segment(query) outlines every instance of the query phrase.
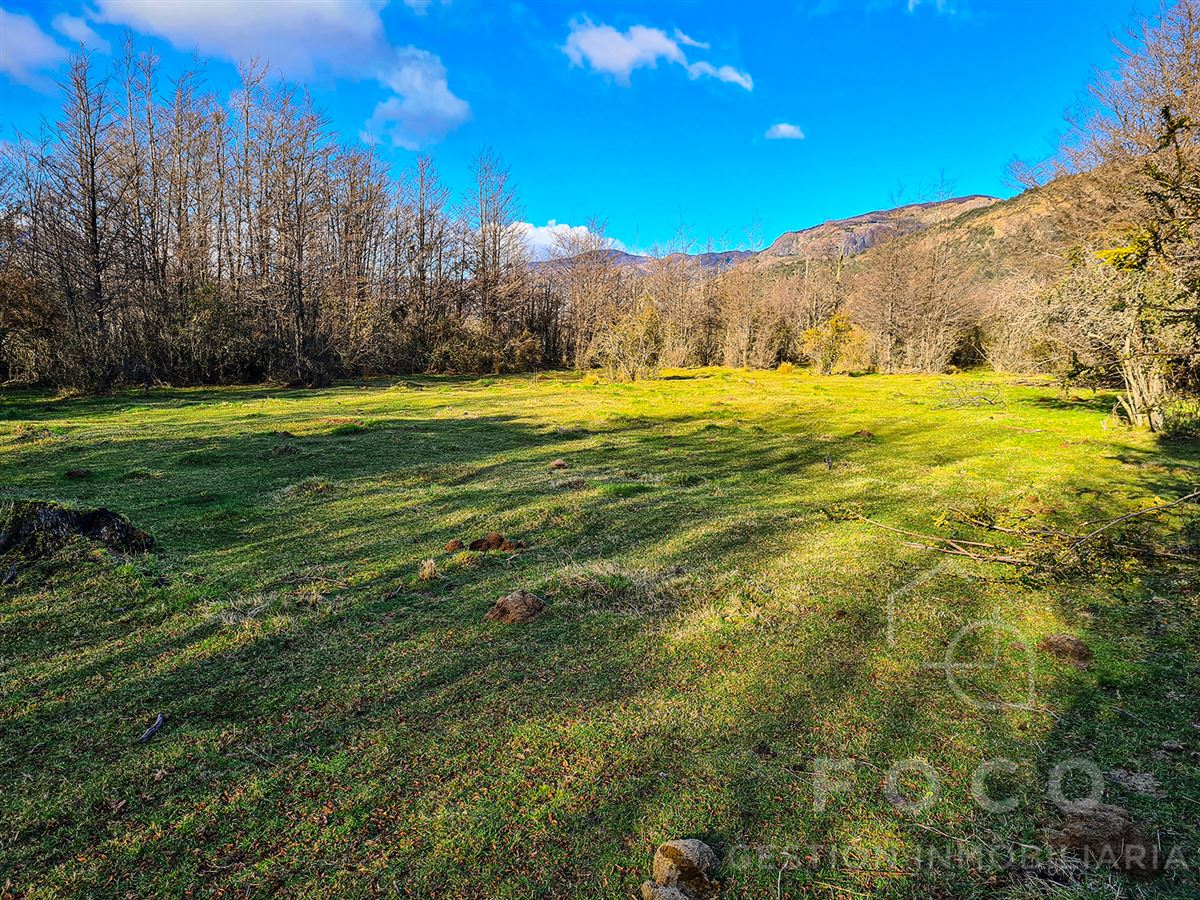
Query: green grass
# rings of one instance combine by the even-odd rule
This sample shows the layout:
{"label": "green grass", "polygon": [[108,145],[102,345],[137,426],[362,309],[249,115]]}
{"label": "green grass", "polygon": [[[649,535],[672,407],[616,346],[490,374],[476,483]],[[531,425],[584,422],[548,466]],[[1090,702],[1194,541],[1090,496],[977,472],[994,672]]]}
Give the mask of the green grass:
{"label": "green grass", "polygon": [[[1029,507],[1042,521],[1063,526],[1125,511],[1153,496],[1175,497],[1200,480],[1199,448],[1104,426],[1112,397],[1064,399],[1049,385],[1004,383],[1002,405],[948,409],[941,379],[696,370],[637,385],[588,384],[571,375],[366,382],[322,390],[188,389],[57,400],[46,394],[10,391],[0,397],[0,484],[8,495],[112,507],[158,537],[155,554],[124,560],[82,544],[19,570],[0,603],[0,894],[165,896],[193,892],[490,897],[631,897],[648,874],[654,846],[673,836],[701,836],[724,854],[724,896],[1033,896],[1036,886],[988,860],[916,866],[916,852],[1019,850],[1055,818],[1044,793],[1050,768],[1073,756],[1156,775],[1167,796],[1155,800],[1109,785],[1105,799],[1119,803],[1191,865],[1144,886],[1099,870],[1069,870],[1061,896],[1196,896],[1200,784],[1195,757],[1158,749],[1168,739],[1196,750],[1200,717],[1196,581],[1127,571],[1070,583],[959,561],[932,554],[829,510],[852,508],[894,526],[930,531],[951,506]],[[961,627],[983,619],[1011,625],[1032,645],[1056,630],[1083,635],[1097,655],[1086,672],[1034,652],[1035,709],[982,708],[957,698],[937,662]],[[915,757],[933,767],[943,789],[919,814],[894,809],[881,787],[889,766]],[[993,790],[1019,799],[1012,813],[986,814],[971,801],[971,771],[995,756],[1018,764]],[[547,599],[547,613],[523,627],[482,621],[493,599],[521,586]],[[1025,671],[1010,662],[964,674],[972,696],[1022,697]],[[861,759],[823,811],[814,808],[814,759]],[[443,544],[498,531],[530,543],[518,554],[443,553]],[[919,578],[899,600],[890,641],[886,596]],[[148,745],[134,742],[160,711],[168,723]],[[986,635],[973,635],[963,653],[985,652]],[[437,578],[417,577],[423,560],[436,560]],[[844,858],[804,857],[833,844]]]}

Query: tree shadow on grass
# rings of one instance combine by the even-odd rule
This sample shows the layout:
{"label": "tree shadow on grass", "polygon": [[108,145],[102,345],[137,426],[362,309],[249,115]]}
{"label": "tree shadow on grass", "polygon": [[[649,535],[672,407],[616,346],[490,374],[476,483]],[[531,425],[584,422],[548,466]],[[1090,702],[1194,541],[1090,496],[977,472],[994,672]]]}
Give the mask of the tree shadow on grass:
{"label": "tree shadow on grass", "polygon": [[[911,847],[920,836],[898,825],[870,766],[861,770],[848,802],[818,816],[802,766],[849,750],[880,769],[903,754],[927,757],[958,784],[978,748],[1029,748],[1014,720],[960,710],[927,662],[965,621],[1014,601],[1009,587],[967,582],[951,592],[953,616],[933,581],[931,599],[904,609],[916,619],[902,651],[888,649],[882,596],[925,562],[853,525],[816,518],[830,502],[907,505],[910,485],[836,479],[834,464],[874,464],[894,447],[919,440],[920,426],[897,424],[878,443],[801,423],[782,436],[737,426],[704,427],[691,417],[662,417],[553,432],[505,415],[480,419],[395,417],[361,433],[283,438],[261,433],[196,442],[149,437],[71,449],[81,463],[110,473],[129,463],[170,473],[150,484],[112,479],[67,488],[78,498],[104,499],[158,532],[178,584],[140,591],[127,635],[94,627],[97,605],[73,600],[70,580],[3,634],[10,692],[4,714],[4,771],[21,785],[5,813],[18,840],[7,853],[25,881],[93,892],[114,880],[131,891],[169,893],[185,885],[242,890],[400,890],[419,895],[627,895],[645,875],[654,843],[666,837],[703,832],[721,847],[837,842],[856,834]],[[663,568],[680,563],[713,583],[666,616],[630,616],[558,605],[527,627],[494,626],[479,621],[490,600],[516,585],[540,583],[564,561],[585,565],[613,561]],[[793,536],[802,520],[815,547],[880,558],[873,570],[774,594],[754,577]],[[448,539],[494,527],[532,538],[531,552],[452,572],[444,583],[420,584],[412,573]],[[286,588],[262,613],[238,613],[228,602],[275,591],[270,585],[299,571],[324,575],[352,559],[310,608]],[[19,481],[29,491],[63,484],[49,476],[66,451],[54,446],[27,450],[22,459],[46,468]],[[81,637],[41,665],[48,644],[30,639],[39,617]],[[752,895],[774,887],[775,870],[728,874],[731,890]],[[981,450],[960,441],[931,449],[931,465],[952,468]],[[333,492],[299,500],[281,498],[282,489],[307,477],[335,482]],[[129,743],[157,710],[168,713],[168,727],[145,748]],[[586,488],[564,490],[549,462],[564,455]],[[161,611],[184,585],[197,589],[197,600],[168,617]],[[961,796],[935,820],[943,830],[963,826]],[[923,883],[908,876],[869,883],[900,895]],[[179,467],[181,456],[210,453],[212,465]],[[207,493],[215,500],[181,509],[175,498]],[[300,453],[273,457],[272,448],[295,440]],[[232,517],[214,516],[210,506],[236,502]],[[602,487],[637,483],[646,489],[613,494]],[[818,869],[814,878],[845,877],[839,870]],[[673,482],[685,468],[701,481]]]}

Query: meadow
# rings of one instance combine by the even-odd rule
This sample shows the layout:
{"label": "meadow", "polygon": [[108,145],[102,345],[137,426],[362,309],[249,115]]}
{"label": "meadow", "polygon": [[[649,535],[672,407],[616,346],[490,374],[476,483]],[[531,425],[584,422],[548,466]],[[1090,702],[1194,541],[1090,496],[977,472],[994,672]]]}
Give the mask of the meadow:
{"label": "meadow", "polygon": [[[32,897],[207,894],[631,897],[647,877],[654,848],[669,837],[700,836],[722,854],[722,897],[1195,896],[1200,892],[1200,660],[1196,573],[1127,561],[1075,578],[939,554],[857,516],[910,532],[973,535],[952,518],[956,509],[1067,529],[1184,494],[1200,483],[1200,447],[1110,425],[1111,394],[1064,393],[1052,382],[972,375],[856,377],[704,368],[625,385],[567,374],[364,381],[315,390],[250,387],[135,390],[94,398],[15,390],[0,393],[0,498],[34,497],[116,510],[157,538],[153,552],[123,556],[83,541],[0,574],[0,894]],[[1153,881],[1062,863],[1005,864],[1013,851],[1038,847],[1055,814],[1046,787],[1056,764],[1093,760],[1113,801],[1186,861]],[[483,620],[494,599],[521,587],[546,600],[535,621],[511,626]],[[989,813],[972,799],[972,777],[983,760],[1012,760],[988,785],[1013,808]],[[1036,648],[1059,631],[1082,637],[1096,657],[1081,670]],[[497,532],[528,544],[515,552],[445,551],[446,543]],[[1159,518],[1196,546],[1200,539],[1193,504]],[[824,758],[850,761],[826,797],[817,784]],[[1151,773],[1159,787],[1142,791],[1107,772]],[[947,646],[980,665],[946,672]],[[145,744],[136,741],[160,713],[165,725]]]}

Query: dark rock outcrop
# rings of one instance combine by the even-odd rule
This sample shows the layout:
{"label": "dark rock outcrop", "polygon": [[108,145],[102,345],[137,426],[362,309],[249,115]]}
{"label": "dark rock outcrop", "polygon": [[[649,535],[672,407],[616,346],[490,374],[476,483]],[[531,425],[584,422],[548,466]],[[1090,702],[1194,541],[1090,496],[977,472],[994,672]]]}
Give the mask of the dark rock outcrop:
{"label": "dark rock outcrop", "polygon": [[129,553],[146,552],[154,546],[153,536],[135,526],[124,516],[106,509],[71,509],[56,503],[38,500],[19,500],[0,508],[0,555],[15,554],[30,559],[46,555],[59,549],[73,537],[78,536],[97,542],[116,552]]}

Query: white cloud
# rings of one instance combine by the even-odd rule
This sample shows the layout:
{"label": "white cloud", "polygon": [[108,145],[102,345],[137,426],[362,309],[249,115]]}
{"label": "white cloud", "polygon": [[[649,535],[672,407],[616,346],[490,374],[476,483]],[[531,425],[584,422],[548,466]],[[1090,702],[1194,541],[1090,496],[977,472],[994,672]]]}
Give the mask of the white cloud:
{"label": "white cloud", "polygon": [[404,0],[405,5],[412,9],[417,15],[424,15],[428,10],[432,0]]}
{"label": "white cloud", "polygon": [[444,65],[436,55],[414,47],[405,47],[396,51],[394,63],[381,74],[381,79],[396,95],[377,105],[365,128],[369,139],[375,139],[386,133],[396,145],[412,150],[442,138],[450,131],[470,118],[470,106],[450,90]]}
{"label": "white cloud", "polygon": [[[342,77],[375,80],[392,93],[377,105],[361,136],[375,142],[385,135],[400,147],[415,149],[440,139],[470,118],[470,105],[451,91],[445,67],[437,55],[415,47],[390,47],[379,14],[386,0],[176,0],[151,4],[142,0],[96,0],[99,20],[122,25],[164,38],[183,51],[192,49],[238,61],[260,58],[288,77],[310,77],[318,68]],[[417,2],[413,8],[422,13],[427,5]]]}
{"label": "white cloud", "polygon": [[66,58],[67,52],[44,32],[30,16],[12,13],[0,8],[0,72],[17,82],[38,90],[49,90],[53,88],[53,81],[45,75],[45,70],[52,68]]}
{"label": "white cloud", "polygon": [[82,44],[87,47],[107,54],[111,52],[111,46],[109,42],[97,34],[87,22],[82,18],[63,13],[56,16],[52,21],[52,27],[57,31],[67,37],[76,45]]}
{"label": "white cloud", "polygon": [[[539,226],[526,222],[515,223],[513,227],[521,236],[528,249],[531,258],[539,261],[551,258],[555,250],[564,246],[587,246],[589,237],[594,237],[586,225],[573,226],[551,219],[545,225]],[[625,250],[625,245],[617,240],[605,236],[604,245],[613,250]]]}
{"label": "white cloud", "polygon": [[573,64],[581,66],[586,62],[595,70],[613,75],[620,83],[628,85],[632,69],[643,67],[655,67],[659,59],[685,64],[686,60],[677,43],[660,30],[635,24],[625,34],[608,25],[595,25],[586,20],[573,22],[564,51]]}
{"label": "white cloud", "polygon": [[709,46],[687,36],[677,29],[673,38],[660,29],[634,24],[624,33],[606,24],[596,25],[587,18],[570,22],[570,32],[563,50],[574,65],[581,66],[588,65],[595,71],[610,75],[620,84],[629,86],[632,71],[642,67],[655,68],[660,60],[682,66],[691,78],[712,77],[752,91],[753,83],[750,75],[727,65],[717,66],[705,61],[690,63],[680,45],[705,49]]}
{"label": "white cloud", "polygon": [[716,67],[705,61],[688,64],[687,69],[689,76],[694,79],[704,76],[713,77],[724,82],[734,83],[748,91],[753,91],[753,81],[749,73],[740,71],[728,65]]}
{"label": "white cloud", "polygon": [[925,0],[907,0],[907,12],[914,13],[918,6],[928,6],[932,5],[938,14],[956,15],[958,11],[957,5],[954,0],[933,0],[932,4]]}
{"label": "white cloud", "polygon": [[765,138],[771,140],[802,140],[805,136],[802,130],[797,126],[793,124],[784,122],[780,122],[771,126],[765,133]]}
{"label": "white cloud", "polygon": [[325,64],[343,72],[378,56],[385,47],[379,0],[263,0],[254,3],[243,0],[178,0],[154,4],[143,0],[97,0],[97,19],[164,38],[181,50],[195,50],[236,60],[265,59],[276,70],[291,77],[311,76],[315,64]]}
{"label": "white cloud", "polygon": [[674,30],[674,38],[679,44],[705,50],[710,49],[710,44],[698,41],[690,37],[677,28]]}

